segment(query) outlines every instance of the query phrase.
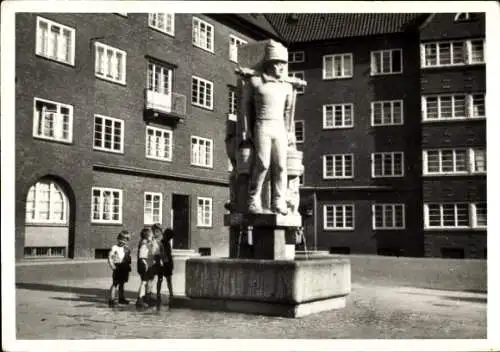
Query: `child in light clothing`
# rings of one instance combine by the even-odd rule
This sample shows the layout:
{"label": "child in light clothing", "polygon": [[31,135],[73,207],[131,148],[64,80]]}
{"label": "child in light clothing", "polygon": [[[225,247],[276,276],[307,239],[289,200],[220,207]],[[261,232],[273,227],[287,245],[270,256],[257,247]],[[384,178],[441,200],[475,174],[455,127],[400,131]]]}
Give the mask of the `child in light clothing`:
{"label": "child in light clothing", "polygon": [[[152,267],[147,270],[151,270],[149,277],[151,278],[146,287],[145,302],[151,306],[156,304],[158,305],[161,301],[160,291],[158,288],[159,286],[161,289],[161,281],[159,281],[161,278],[162,263],[161,248],[162,231],[160,223],[157,223],[151,226],[151,230],[153,234],[153,237],[150,243],[149,252],[149,260],[153,262]],[[157,300],[153,299],[153,292],[152,292],[154,281],[155,276],[158,276],[157,283]]]}
{"label": "child in light clothing", "polygon": [[144,299],[147,287],[149,282],[153,277],[150,275],[154,275],[152,270],[153,262],[150,249],[152,240],[152,232],[150,228],[144,228],[141,232],[141,239],[139,243],[138,249],[137,270],[140,276],[141,280],[138,292],[138,297],[135,305],[139,308],[143,308],[148,307]]}
{"label": "child in light clothing", "polygon": [[[130,250],[127,244],[130,237],[128,231],[124,230],[118,234],[117,240],[117,244],[113,245],[108,255],[108,263],[113,271],[112,278],[112,284],[110,288],[109,299],[109,306],[112,307],[119,303],[122,304],[127,304],[130,302],[124,298],[124,285],[128,280],[131,269],[131,261]],[[115,297],[118,289],[118,299]]]}

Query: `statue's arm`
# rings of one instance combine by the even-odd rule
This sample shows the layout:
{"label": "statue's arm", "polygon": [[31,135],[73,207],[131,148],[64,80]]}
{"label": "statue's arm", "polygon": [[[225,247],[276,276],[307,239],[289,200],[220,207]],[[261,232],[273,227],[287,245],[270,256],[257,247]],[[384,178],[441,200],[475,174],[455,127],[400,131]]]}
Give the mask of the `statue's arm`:
{"label": "statue's arm", "polygon": [[[289,134],[292,134],[294,128],[293,113],[293,89],[291,85],[290,84],[288,88],[287,86],[287,93],[285,101],[284,110],[284,117],[285,125],[286,129]],[[287,137],[290,139],[291,135]]]}

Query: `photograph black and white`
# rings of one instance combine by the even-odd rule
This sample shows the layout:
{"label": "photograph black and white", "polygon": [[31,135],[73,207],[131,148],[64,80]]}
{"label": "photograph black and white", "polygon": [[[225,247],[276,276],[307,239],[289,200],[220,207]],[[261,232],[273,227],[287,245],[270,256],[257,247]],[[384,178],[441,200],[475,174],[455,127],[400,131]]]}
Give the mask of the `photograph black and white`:
{"label": "photograph black and white", "polygon": [[499,243],[495,238],[494,181],[487,185],[487,173],[494,169],[495,118],[499,45],[492,28],[500,22],[497,2],[310,2],[301,2],[149,1],[5,1],[2,5],[2,342],[5,351],[86,350],[380,350],[486,351],[500,348],[500,342],[493,334],[495,323],[494,264]]}

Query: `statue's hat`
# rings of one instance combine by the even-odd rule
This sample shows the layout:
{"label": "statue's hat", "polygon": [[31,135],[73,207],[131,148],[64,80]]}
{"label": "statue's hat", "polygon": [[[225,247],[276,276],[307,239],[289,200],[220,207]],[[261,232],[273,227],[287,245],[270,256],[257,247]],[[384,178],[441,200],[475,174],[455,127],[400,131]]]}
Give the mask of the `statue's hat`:
{"label": "statue's hat", "polygon": [[266,44],[265,52],[264,61],[269,61],[273,60],[277,61],[288,62],[288,51],[286,47],[282,44],[276,41],[272,40],[271,39],[267,45]]}

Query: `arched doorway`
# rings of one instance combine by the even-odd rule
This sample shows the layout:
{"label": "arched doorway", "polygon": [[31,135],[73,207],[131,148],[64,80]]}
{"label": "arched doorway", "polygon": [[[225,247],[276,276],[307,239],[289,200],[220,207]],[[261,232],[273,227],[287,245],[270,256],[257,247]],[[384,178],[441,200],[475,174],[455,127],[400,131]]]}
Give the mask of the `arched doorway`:
{"label": "arched doorway", "polygon": [[26,207],[24,253],[24,258],[61,258],[68,257],[70,249],[70,208],[69,199],[67,193],[62,185],[54,179],[48,178],[43,178],[29,188],[26,200]]}

